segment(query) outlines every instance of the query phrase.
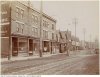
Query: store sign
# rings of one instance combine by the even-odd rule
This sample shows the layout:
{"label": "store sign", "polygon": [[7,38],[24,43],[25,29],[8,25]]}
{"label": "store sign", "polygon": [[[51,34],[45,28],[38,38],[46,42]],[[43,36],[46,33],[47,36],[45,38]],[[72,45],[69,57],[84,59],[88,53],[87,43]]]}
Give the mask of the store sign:
{"label": "store sign", "polygon": [[2,2],[1,5],[1,37],[9,37],[10,31],[10,8],[8,3],[4,2]]}

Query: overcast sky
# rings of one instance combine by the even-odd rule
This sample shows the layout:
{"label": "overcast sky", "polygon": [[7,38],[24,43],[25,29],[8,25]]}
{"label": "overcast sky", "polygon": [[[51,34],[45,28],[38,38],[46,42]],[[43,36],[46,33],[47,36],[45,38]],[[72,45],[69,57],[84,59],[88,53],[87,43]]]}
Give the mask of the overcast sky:
{"label": "overcast sky", "polygon": [[[91,35],[92,40],[99,36],[99,3],[96,1],[43,1],[43,12],[49,15],[50,16],[51,16],[57,20],[56,29],[65,30],[69,29],[72,33],[74,36],[75,34],[75,25],[73,24],[74,18],[77,18],[77,22],[76,29],[77,30],[76,34],[77,38],[78,36],[82,41],[84,37],[83,33],[83,29],[85,29],[86,32],[85,37],[85,38],[88,42],[90,39],[90,33]],[[40,1],[33,1],[32,4],[33,2],[33,7],[39,10],[40,8]]]}

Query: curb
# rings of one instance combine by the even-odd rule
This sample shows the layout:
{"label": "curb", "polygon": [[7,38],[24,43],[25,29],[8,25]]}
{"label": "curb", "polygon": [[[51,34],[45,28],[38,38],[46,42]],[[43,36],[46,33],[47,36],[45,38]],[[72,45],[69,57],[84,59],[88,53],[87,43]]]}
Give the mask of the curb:
{"label": "curb", "polygon": [[[20,60],[19,58],[18,60],[7,60],[7,61],[3,61],[3,62],[1,61],[1,65],[2,63],[13,63],[13,62],[20,62],[20,61],[25,61],[25,60],[41,59],[41,58],[51,57],[51,56],[59,55],[59,54],[65,54],[65,53],[52,54],[48,56],[43,56],[43,57],[40,57],[38,56],[38,57],[31,57],[31,58],[27,57],[27,59],[22,59]],[[2,60],[2,59],[1,60]]]}

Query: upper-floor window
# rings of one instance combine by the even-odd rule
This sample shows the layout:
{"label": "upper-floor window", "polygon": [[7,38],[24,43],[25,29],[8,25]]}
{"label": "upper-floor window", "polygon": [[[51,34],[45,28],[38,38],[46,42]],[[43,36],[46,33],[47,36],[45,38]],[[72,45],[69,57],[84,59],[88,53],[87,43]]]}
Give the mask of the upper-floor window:
{"label": "upper-floor window", "polygon": [[43,20],[43,25],[44,27],[48,27],[49,23],[47,21]]}
{"label": "upper-floor window", "polygon": [[52,28],[54,31],[54,24],[52,24]]}
{"label": "upper-floor window", "polygon": [[48,31],[46,31],[46,37],[48,40]]}
{"label": "upper-floor window", "polygon": [[32,13],[32,21],[34,24],[35,18],[35,17]]}
{"label": "upper-floor window", "polygon": [[22,20],[24,16],[24,10],[22,8],[18,7],[16,7],[16,17],[20,17]]}
{"label": "upper-floor window", "polygon": [[33,36],[35,32],[35,29],[36,28],[32,27],[32,32]]}
{"label": "upper-floor window", "polygon": [[38,24],[38,18],[39,17],[35,16],[35,23]]}
{"label": "upper-floor window", "polygon": [[21,33],[23,33],[24,29],[24,24],[21,24]]}
{"label": "upper-floor window", "polygon": [[49,24],[47,21],[47,26],[48,28]]}
{"label": "upper-floor window", "polygon": [[34,24],[38,24],[38,17],[37,16],[32,14],[32,21]]}
{"label": "upper-floor window", "polygon": [[43,38],[49,39],[48,38],[48,31],[43,30]]}
{"label": "upper-floor window", "polygon": [[24,10],[21,9],[21,19],[23,19],[24,15]]}
{"label": "upper-floor window", "polygon": [[54,39],[54,33],[52,33],[52,39]]}
{"label": "upper-floor window", "polygon": [[20,15],[20,10],[17,6],[16,8],[16,17],[19,17]]}
{"label": "upper-floor window", "polygon": [[19,32],[19,31],[20,27],[19,29],[20,24],[18,23],[16,23],[16,31]]}

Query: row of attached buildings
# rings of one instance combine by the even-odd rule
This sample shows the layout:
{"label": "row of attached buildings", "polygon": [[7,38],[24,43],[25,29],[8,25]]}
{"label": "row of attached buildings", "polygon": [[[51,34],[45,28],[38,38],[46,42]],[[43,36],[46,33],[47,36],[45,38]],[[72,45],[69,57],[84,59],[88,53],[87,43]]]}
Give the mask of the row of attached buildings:
{"label": "row of attached buildings", "polygon": [[[40,45],[40,38],[43,38],[42,39],[42,51],[43,55],[45,53],[55,54],[58,53],[62,53],[68,50],[77,50],[81,49],[81,47],[80,43],[79,38],[72,35],[71,36],[71,31],[67,30],[68,31],[64,31],[56,30],[56,20],[53,18],[44,13],[42,13],[42,24],[40,22],[41,16],[40,12],[35,9],[31,5],[28,1],[5,1],[3,2],[2,0],[1,7],[1,55],[2,57],[6,57],[10,54],[12,56],[30,56],[39,55]],[[41,29],[42,30],[40,34],[40,29]],[[41,28],[40,28],[40,24],[41,24]],[[40,36],[41,33],[41,37]]]}
{"label": "row of attached buildings", "polygon": [[50,54],[53,49],[54,45],[56,41],[56,37],[55,33],[56,29],[56,20],[53,18],[44,13],[42,13],[42,25],[41,23],[42,28],[40,28],[40,14],[41,16],[40,12],[33,8],[29,2],[27,1],[5,1],[3,2],[2,0],[1,7],[1,51],[2,57],[7,57],[9,54],[9,49],[10,51],[10,55],[13,56],[17,56],[22,55],[20,56],[27,55],[37,55],[39,54],[40,40],[40,29],[42,30],[41,33],[42,42],[42,46],[43,52],[50,52]]}

